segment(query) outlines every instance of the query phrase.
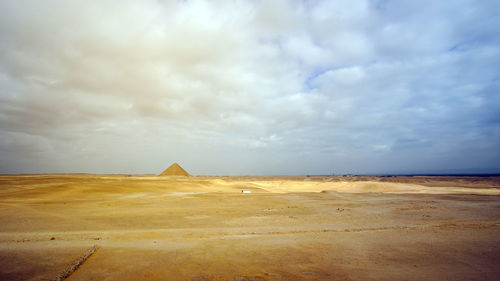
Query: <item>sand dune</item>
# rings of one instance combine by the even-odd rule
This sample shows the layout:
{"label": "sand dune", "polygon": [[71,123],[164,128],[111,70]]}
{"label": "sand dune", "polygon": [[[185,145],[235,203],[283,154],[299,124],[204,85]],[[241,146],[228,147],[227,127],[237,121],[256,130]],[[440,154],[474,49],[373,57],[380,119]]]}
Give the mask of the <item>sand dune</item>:
{"label": "sand dune", "polygon": [[[105,175],[44,175],[0,176],[0,280],[51,280],[96,243],[101,247],[66,280],[358,280],[493,280],[500,276],[500,187],[498,178],[443,178],[425,177],[413,178],[271,177],[176,177]],[[252,194],[241,194],[241,189],[252,190]]]}

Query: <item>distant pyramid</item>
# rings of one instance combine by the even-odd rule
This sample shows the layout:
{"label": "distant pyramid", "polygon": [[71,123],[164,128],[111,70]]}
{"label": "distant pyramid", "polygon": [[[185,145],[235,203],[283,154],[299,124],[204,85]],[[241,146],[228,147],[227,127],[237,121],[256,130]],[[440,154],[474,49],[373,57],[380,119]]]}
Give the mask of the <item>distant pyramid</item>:
{"label": "distant pyramid", "polygon": [[160,174],[160,176],[190,176],[181,166],[176,163],[173,164]]}

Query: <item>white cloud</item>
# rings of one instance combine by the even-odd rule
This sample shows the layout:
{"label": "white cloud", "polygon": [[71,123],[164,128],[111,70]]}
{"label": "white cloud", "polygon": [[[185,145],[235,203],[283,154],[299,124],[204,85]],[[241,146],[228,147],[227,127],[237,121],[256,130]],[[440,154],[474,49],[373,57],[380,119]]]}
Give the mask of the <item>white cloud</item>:
{"label": "white cloud", "polygon": [[462,1],[453,5],[432,2],[416,5],[394,1],[167,1],[108,1],[90,2],[46,1],[0,1],[0,134],[1,172],[157,172],[174,161],[184,162],[193,173],[238,174],[330,173],[332,162],[340,172],[376,172],[396,170],[400,167],[416,170],[428,167],[424,153],[446,154],[455,166],[457,160],[451,156],[466,148],[485,167],[499,168],[494,159],[500,152],[495,147],[500,137],[497,116],[499,111],[498,80],[500,51],[495,2]]}

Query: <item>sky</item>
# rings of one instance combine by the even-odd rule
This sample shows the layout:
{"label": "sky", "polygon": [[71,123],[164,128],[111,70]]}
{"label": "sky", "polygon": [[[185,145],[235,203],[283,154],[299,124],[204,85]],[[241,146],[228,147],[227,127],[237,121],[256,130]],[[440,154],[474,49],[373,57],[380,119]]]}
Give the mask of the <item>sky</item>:
{"label": "sky", "polygon": [[294,175],[371,174],[469,171],[474,172],[500,172],[500,4],[497,0],[409,1],[396,0],[260,1],[12,1],[0,0],[0,173],[95,173],[158,174],[175,161],[194,175]]}

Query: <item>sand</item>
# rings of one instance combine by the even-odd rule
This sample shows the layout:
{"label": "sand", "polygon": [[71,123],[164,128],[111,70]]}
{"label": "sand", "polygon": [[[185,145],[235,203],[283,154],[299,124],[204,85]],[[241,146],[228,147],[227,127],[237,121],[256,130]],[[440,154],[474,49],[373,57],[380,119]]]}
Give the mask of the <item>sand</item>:
{"label": "sand", "polygon": [[[407,177],[390,178],[364,177],[172,177],[104,175],[17,175],[0,177],[0,280],[52,280],[96,243],[101,247],[66,280],[458,280],[500,280],[500,177]],[[241,194],[242,189],[251,190],[252,194]]]}

